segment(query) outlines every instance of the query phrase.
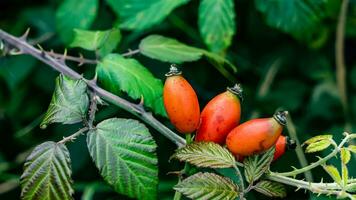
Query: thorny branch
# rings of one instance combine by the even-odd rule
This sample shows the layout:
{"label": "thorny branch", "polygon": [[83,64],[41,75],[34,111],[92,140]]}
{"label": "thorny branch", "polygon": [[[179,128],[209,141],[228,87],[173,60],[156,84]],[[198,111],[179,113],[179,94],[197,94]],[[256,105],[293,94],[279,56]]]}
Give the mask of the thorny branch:
{"label": "thorny branch", "polygon": [[0,29],[0,39],[5,42],[13,48],[15,48],[25,54],[28,54],[47,64],[55,70],[61,73],[74,79],[81,79],[99,96],[103,99],[134,115],[140,119],[145,122],[160,133],[166,137],[179,147],[183,147],[186,143],[184,139],[179,136],[153,117],[152,113],[147,112],[143,109],[141,105],[134,104],[118,96],[103,89],[97,85],[95,81],[91,81],[86,79],[66,65],[63,60],[59,60],[49,55],[44,51],[39,50],[31,45],[26,41],[26,37],[20,37],[22,38],[15,37]]}
{"label": "thorny branch", "polygon": [[89,128],[87,127],[83,127],[85,128],[82,128],[73,134],[67,137],[65,137],[60,141],[56,143],[60,144],[65,144],[66,142],[73,141],[79,136],[85,132],[89,130]]}

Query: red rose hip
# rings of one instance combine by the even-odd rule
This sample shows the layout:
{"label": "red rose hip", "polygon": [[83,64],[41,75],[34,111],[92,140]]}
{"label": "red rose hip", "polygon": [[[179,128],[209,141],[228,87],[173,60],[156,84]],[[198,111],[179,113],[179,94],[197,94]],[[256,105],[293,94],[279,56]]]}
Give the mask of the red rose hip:
{"label": "red rose hip", "polygon": [[224,144],[226,139],[227,134],[235,127],[237,126],[240,120],[241,112],[241,107],[240,102],[242,99],[242,90],[241,85],[237,84],[233,87],[228,87],[226,91],[216,96],[211,100],[208,103],[203,110],[201,114],[201,120],[200,125],[197,131],[196,141],[209,141],[221,144]]}
{"label": "red rose hip", "polygon": [[169,118],[171,122],[180,133],[188,134],[194,132],[197,128],[199,124],[200,118],[200,111],[198,99],[196,94],[194,90],[188,82],[182,75],[181,71],[180,71],[173,65],[172,65],[169,72],[166,75],[167,78],[164,85],[163,94],[164,106]]}
{"label": "red rose hip", "polygon": [[273,117],[269,118],[265,118],[253,119],[241,124],[232,130],[228,135],[226,139],[226,143],[229,150],[234,154],[245,156],[249,156],[255,154],[261,153],[272,147],[276,143],[278,138],[281,134],[284,127],[286,123],[286,117],[288,112],[284,111],[282,112],[277,112]]}

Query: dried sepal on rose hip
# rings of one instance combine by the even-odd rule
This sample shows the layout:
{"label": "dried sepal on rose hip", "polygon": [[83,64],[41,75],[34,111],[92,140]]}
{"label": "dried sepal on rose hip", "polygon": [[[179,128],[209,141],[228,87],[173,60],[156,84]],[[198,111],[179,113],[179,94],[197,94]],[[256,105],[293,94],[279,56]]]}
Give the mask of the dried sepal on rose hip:
{"label": "dried sepal on rose hip", "polygon": [[288,113],[287,111],[278,111],[273,117],[269,118],[265,118],[253,119],[243,123],[233,129],[228,135],[226,139],[226,143],[229,150],[234,154],[244,156],[249,156],[255,154],[261,153],[272,147],[276,143],[279,136],[281,135],[283,128],[286,124],[286,117]]}
{"label": "dried sepal on rose hip", "polygon": [[200,109],[198,99],[196,94],[194,90],[187,80],[182,76],[182,72],[178,70],[175,65],[171,65],[170,70],[166,75],[166,80],[164,85],[163,94],[164,106],[169,118],[171,122],[180,133],[188,134],[194,132],[197,128],[199,124],[200,116]]}
{"label": "dried sepal on rose hip", "polygon": [[208,103],[204,108],[201,114],[201,118],[200,125],[197,131],[196,141],[207,141],[214,142],[220,144],[224,144],[228,133],[235,127],[239,124],[241,115],[241,110],[242,92],[242,88],[240,84],[236,84],[232,87],[228,87],[226,91],[216,96],[208,102]]}

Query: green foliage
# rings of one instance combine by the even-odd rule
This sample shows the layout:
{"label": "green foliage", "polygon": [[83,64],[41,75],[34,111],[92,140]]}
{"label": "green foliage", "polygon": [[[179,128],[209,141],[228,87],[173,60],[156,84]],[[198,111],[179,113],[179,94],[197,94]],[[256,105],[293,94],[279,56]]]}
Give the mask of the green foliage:
{"label": "green foliage", "polygon": [[207,199],[216,200],[225,199],[229,199],[233,200],[237,198],[238,194],[238,187],[230,180],[228,178],[222,177],[213,173],[202,173],[200,172],[183,180],[183,181],[175,186],[174,189],[180,192],[186,196],[193,199],[200,200]]}
{"label": "green foliage", "polygon": [[342,163],[346,165],[348,162],[349,164],[350,158],[351,160],[351,155],[350,151],[345,148],[341,148],[341,152],[340,152]]}
{"label": "green foliage", "polygon": [[52,99],[47,111],[41,124],[41,128],[46,128],[48,124],[53,123],[57,123],[70,124],[77,123],[85,119],[86,113],[88,109],[89,101],[87,93],[87,85],[81,80],[73,80],[61,74],[56,80],[56,87],[52,97]]}
{"label": "green foliage", "polygon": [[331,176],[334,181],[340,185],[341,185],[342,181],[342,179],[340,175],[340,174],[335,166],[329,165],[324,165],[323,167],[327,173]]}
{"label": "green foliage", "polygon": [[356,154],[356,145],[349,145],[347,148],[347,150],[351,151],[351,152]]}
{"label": "green foliage", "polygon": [[140,52],[144,55],[154,59],[157,59],[164,62],[178,63],[194,61],[200,59],[203,55],[207,57],[209,62],[211,62],[219,71],[224,70],[224,63],[229,67],[235,72],[237,71],[236,67],[231,63],[227,60],[219,55],[205,50],[193,47],[188,46],[174,39],[158,35],[152,35],[147,37],[142,40],[139,46]]}
{"label": "green foliage", "polygon": [[25,162],[24,171],[21,177],[21,184],[22,190],[21,195],[21,199],[26,200],[31,200],[35,199],[40,200],[71,200],[74,192],[72,185],[70,161],[69,153],[66,147],[62,144],[58,144],[54,142],[44,142],[35,148]]}
{"label": "green foliage", "polygon": [[128,119],[113,118],[102,121],[98,124],[95,129],[89,131],[87,138],[88,148],[91,156],[105,181],[114,187],[115,191],[133,198],[144,199],[156,199],[157,186],[158,182],[158,176],[157,157],[155,153],[156,148],[156,144],[152,137],[145,126],[134,120]]}
{"label": "green foliage", "polygon": [[348,170],[347,165],[349,162],[351,158],[351,152],[344,148],[341,148],[340,154],[341,160],[341,167],[343,186],[346,186],[348,182],[349,173]]}
{"label": "green foliage", "polygon": [[244,159],[244,172],[246,180],[250,183],[255,181],[259,179],[269,168],[274,156],[275,148],[273,147],[266,152],[262,154],[250,156]]}
{"label": "green foliage", "polygon": [[305,141],[303,145],[307,144],[307,146],[305,152],[308,153],[312,153],[316,152],[321,151],[329,147],[332,143],[332,135],[320,135],[309,139],[306,141]]}
{"label": "green foliage", "polygon": [[197,48],[188,46],[174,39],[173,39],[158,35],[152,35],[147,37],[142,40],[139,46],[140,51],[142,54],[151,58],[160,60],[165,62],[178,63],[193,61],[200,59],[203,54],[201,50]]}
{"label": "green foliage", "polygon": [[279,29],[282,31],[290,34],[294,37],[301,40],[307,38],[306,34],[311,35],[320,28],[321,24],[320,21],[321,21],[320,17],[314,7],[309,4],[308,1],[296,0],[287,0],[289,1],[281,0],[268,1],[260,0],[255,0],[256,7],[260,12],[264,14],[267,24],[272,27]]}
{"label": "green foliage", "polygon": [[109,54],[99,63],[96,69],[97,74],[99,82],[102,83],[103,87],[108,90],[117,94],[120,94],[120,90],[126,92],[130,97],[134,99],[138,99],[143,98],[144,104],[150,108],[156,113],[164,116],[166,115],[165,110],[163,104],[162,91],[163,93],[163,86],[162,81],[156,78],[143,66],[135,59],[127,59],[118,54]]}
{"label": "green foliage", "polygon": [[107,1],[116,14],[120,16],[124,20],[120,24],[121,28],[125,29],[134,30],[132,29],[140,30],[149,28],[154,25],[158,24],[161,22],[177,7],[187,3],[190,0],[168,0],[170,1],[162,0],[144,0],[146,1],[138,0],[129,0],[131,1],[123,0],[107,0]]}
{"label": "green foliage", "polygon": [[331,145],[331,141],[329,140],[322,140],[314,143],[310,143],[312,144],[308,145],[305,151],[307,153],[312,153],[316,152],[321,151],[327,148]]}
{"label": "green foliage", "polygon": [[346,191],[354,193],[356,192],[356,183],[352,183],[350,184],[346,187]]}
{"label": "green foliage", "polygon": [[64,0],[57,10],[56,15],[56,27],[59,34],[62,39],[65,43],[70,43],[72,39],[73,35],[73,29],[77,28],[80,29],[86,29],[90,27],[94,20],[97,14],[99,4],[98,0]]}
{"label": "green foliage", "polygon": [[313,137],[305,141],[303,144],[304,146],[305,144],[309,145],[313,143],[325,140],[330,140],[334,137],[331,135],[320,135]]}
{"label": "green foliage", "polygon": [[72,47],[80,47],[84,49],[93,51],[98,50],[98,51],[101,56],[105,56],[107,54],[112,52],[117,46],[121,39],[120,29],[112,28],[114,29],[103,31],[91,31],[76,29],[74,29],[74,38],[71,44],[69,45]]}
{"label": "green foliage", "polygon": [[224,50],[231,45],[232,38],[235,33],[235,21],[234,0],[202,0],[199,6],[199,20],[198,20],[200,32],[205,42],[209,48],[214,52],[220,52]]}
{"label": "green foliage", "polygon": [[254,186],[254,190],[265,195],[269,197],[276,197],[283,198],[287,196],[286,191],[285,186],[279,183],[265,180],[263,180],[259,182]]}
{"label": "green foliage", "polygon": [[196,142],[186,145],[185,147],[177,149],[175,153],[172,157],[180,160],[181,161],[188,162],[193,165],[200,167],[215,168],[229,168],[234,166],[236,161],[233,156],[226,148],[222,147],[218,144],[211,142]]}

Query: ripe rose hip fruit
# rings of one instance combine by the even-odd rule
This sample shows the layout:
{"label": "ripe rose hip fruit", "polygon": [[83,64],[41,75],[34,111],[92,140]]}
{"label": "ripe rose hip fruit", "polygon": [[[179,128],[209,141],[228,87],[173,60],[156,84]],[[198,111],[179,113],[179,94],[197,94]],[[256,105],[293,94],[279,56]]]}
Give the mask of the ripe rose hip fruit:
{"label": "ripe rose hip fruit", "polygon": [[[291,139],[287,136],[280,135],[275,145],[275,151],[273,161],[277,160],[280,157],[284,154],[286,150],[291,150],[296,148],[296,142],[292,139]],[[236,156],[239,162],[243,162],[244,158],[243,156]]]}
{"label": "ripe rose hip fruit", "polygon": [[253,119],[241,124],[232,130],[228,135],[226,139],[226,143],[229,150],[234,154],[244,156],[248,156],[260,153],[265,151],[274,145],[281,134],[284,126],[286,123],[286,117],[289,112],[283,111],[281,112],[277,112],[273,117],[269,118],[265,118]]}
{"label": "ripe rose hip fruit", "polygon": [[172,65],[169,72],[166,75],[167,78],[164,85],[163,95],[164,105],[169,118],[171,122],[176,128],[180,133],[188,134],[194,132],[197,128],[199,124],[200,118],[200,111],[198,99],[196,94],[194,90],[184,77],[182,76],[182,72],[177,69],[174,64]]}
{"label": "ripe rose hip fruit", "polygon": [[275,145],[275,151],[273,160],[275,161],[276,160],[284,154],[286,150],[293,149],[297,148],[296,147],[296,142],[287,136],[280,135]]}
{"label": "ripe rose hip fruit", "polygon": [[227,134],[235,127],[237,126],[240,120],[241,113],[241,109],[240,100],[242,100],[242,90],[241,85],[237,84],[233,87],[228,87],[226,91],[218,95],[208,102],[201,114],[201,119],[199,127],[197,131],[196,141],[209,141],[221,144],[224,144],[226,139]]}

